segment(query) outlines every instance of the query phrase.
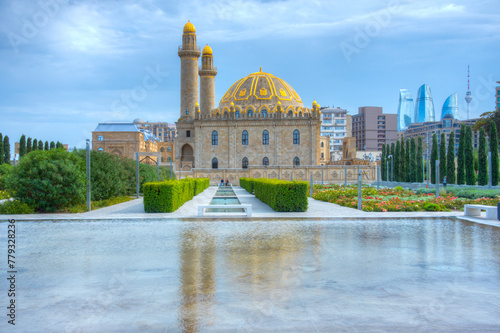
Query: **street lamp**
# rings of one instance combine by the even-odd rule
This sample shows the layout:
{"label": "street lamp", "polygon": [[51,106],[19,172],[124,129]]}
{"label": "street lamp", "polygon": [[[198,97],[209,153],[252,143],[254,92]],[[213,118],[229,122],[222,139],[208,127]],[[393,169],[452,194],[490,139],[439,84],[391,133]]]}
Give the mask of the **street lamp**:
{"label": "street lamp", "polygon": [[[388,158],[389,159],[390,157],[391,161],[391,181],[393,181],[393,155],[389,155]],[[389,161],[387,161],[387,179],[389,182],[389,169],[388,165]]]}

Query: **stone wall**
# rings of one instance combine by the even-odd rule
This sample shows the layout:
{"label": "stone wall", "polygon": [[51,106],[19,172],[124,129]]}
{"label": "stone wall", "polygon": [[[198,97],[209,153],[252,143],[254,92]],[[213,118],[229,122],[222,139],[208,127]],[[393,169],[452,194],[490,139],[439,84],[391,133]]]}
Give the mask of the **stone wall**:
{"label": "stone wall", "polygon": [[[221,179],[227,179],[234,185],[239,185],[239,180],[241,177],[278,179],[285,180],[291,180],[293,175],[293,180],[299,180],[310,181],[310,172],[313,172],[313,181],[318,184],[325,183],[344,183],[347,169],[347,180],[349,184],[357,182],[357,166],[308,166],[292,167],[294,166],[254,167],[251,166],[247,169],[198,169],[196,168],[189,172],[182,172],[181,177],[206,178],[210,178],[210,185],[217,185]],[[371,183],[376,181],[376,166],[360,166],[360,169],[363,173],[363,183]],[[180,177],[177,171],[175,176]]]}

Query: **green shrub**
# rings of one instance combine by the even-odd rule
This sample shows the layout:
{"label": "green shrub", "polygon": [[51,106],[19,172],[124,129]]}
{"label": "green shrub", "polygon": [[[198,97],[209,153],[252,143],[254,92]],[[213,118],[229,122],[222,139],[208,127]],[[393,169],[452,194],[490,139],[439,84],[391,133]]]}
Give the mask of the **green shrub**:
{"label": "green shrub", "polygon": [[308,183],[306,182],[274,180],[259,178],[261,179],[254,179],[254,191],[257,198],[270,206],[273,210],[281,212],[302,212],[307,211],[308,203]]}
{"label": "green shrub", "polygon": [[13,201],[6,201],[1,204],[0,205],[0,214],[33,214],[34,212],[33,208],[29,207],[27,204],[16,200],[11,200]]}
{"label": "green shrub", "polygon": [[485,198],[495,198],[495,197],[500,195],[499,191],[498,190],[490,189],[491,190],[486,189],[464,188],[454,188],[452,189],[448,189],[448,192],[453,194],[458,197],[466,198],[470,199]]}
{"label": "green shrub", "polygon": [[6,199],[10,198],[10,196],[7,191],[4,191],[0,190],[0,200]]}
{"label": "green shrub", "polygon": [[254,191],[254,180],[253,178],[249,178],[243,177],[244,178],[240,178],[240,186],[242,187],[250,193],[253,193]]}
{"label": "green shrub", "polygon": [[54,150],[32,152],[23,157],[6,181],[6,187],[10,194],[15,198],[31,207],[38,212],[54,212],[61,208],[68,207],[83,202],[85,198],[85,180],[84,165],[81,159],[74,155],[62,149],[52,149]]}
{"label": "green shrub", "polygon": [[429,202],[425,202],[423,205],[423,209],[427,211],[447,211],[448,209],[441,204]]}
{"label": "green shrub", "polygon": [[159,212],[172,212],[176,210],[186,202],[192,199],[196,192],[200,193],[209,186],[209,178],[203,178],[196,179],[189,178],[179,180],[173,180],[161,182],[150,182],[144,184],[144,208],[146,213]]}
{"label": "green shrub", "polygon": [[0,190],[4,190],[6,189],[5,184],[5,180],[12,172],[14,167],[12,165],[8,164],[0,164]]}
{"label": "green shrub", "polygon": [[399,186],[397,186],[393,189],[398,190],[402,190],[400,191],[404,190],[403,187]]}

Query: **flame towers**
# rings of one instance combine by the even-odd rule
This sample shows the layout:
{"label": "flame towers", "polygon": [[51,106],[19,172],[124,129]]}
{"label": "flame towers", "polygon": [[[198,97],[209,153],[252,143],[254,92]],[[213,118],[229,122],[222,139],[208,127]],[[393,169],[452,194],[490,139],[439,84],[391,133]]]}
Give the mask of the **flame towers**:
{"label": "flame towers", "polygon": [[441,120],[443,120],[444,119],[446,115],[451,115],[456,120],[460,120],[458,104],[458,97],[456,92],[455,92],[447,98],[443,105],[441,116]]}
{"label": "flame towers", "polygon": [[435,121],[435,113],[431,91],[429,85],[423,84],[418,90],[416,103],[414,117],[414,122],[419,122],[419,123],[427,121]]}
{"label": "flame towers", "polygon": [[399,102],[397,115],[398,127],[397,125],[398,131],[405,130],[410,124],[414,122],[414,102],[410,91],[406,89],[400,89],[399,98]]}

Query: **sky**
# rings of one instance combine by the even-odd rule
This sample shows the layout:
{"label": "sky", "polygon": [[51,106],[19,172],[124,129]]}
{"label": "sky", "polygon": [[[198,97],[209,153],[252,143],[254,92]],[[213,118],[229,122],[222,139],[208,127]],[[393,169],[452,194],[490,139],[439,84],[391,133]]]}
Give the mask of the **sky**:
{"label": "sky", "polygon": [[216,78],[216,105],[232,83],[260,69],[284,79],[297,91],[307,107],[315,100],[321,105],[344,108],[353,116],[361,106],[381,106],[385,113],[397,113],[399,89],[408,88],[415,99],[419,87],[424,83],[430,85],[437,118],[446,98],[454,92],[458,93],[461,118],[466,118],[467,67],[470,65],[471,119],[495,108],[495,81],[500,81],[500,0],[461,1],[445,0],[393,1],[362,0],[354,1],[312,0],[223,0],[219,1],[101,0],[0,0],[0,133],[9,136],[12,147],[22,134],[45,141],[58,141],[82,149],[99,122],[130,121],[136,118],[173,123],[179,118],[180,100],[180,60],[177,54],[184,24],[189,20],[195,25],[198,44],[203,48],[207,43],[211,46],[218,71]]}

